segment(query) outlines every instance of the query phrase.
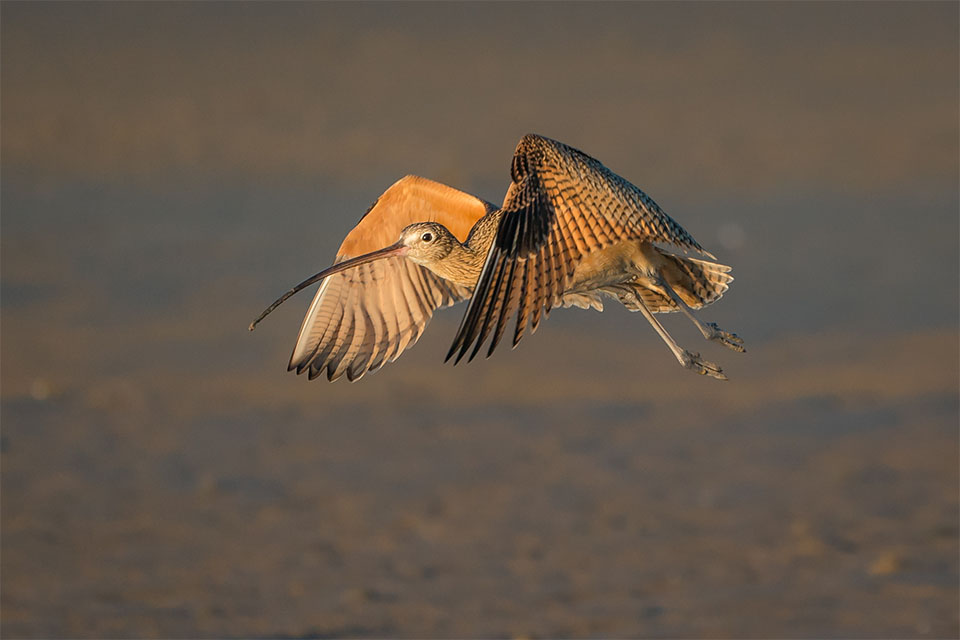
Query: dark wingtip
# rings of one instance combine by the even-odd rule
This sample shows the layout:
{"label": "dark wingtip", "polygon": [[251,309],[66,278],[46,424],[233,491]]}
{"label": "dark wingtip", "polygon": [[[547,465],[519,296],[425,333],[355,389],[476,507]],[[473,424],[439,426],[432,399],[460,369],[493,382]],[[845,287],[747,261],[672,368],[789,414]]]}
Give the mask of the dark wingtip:
{"label": "dark wingtip", "polygon": [[456,358],[454,355],[459,349],[455,343],[444,359],[444,363],[448,362],[453,358],[452,364],[455,366],[461,361],[464,355],[465,351],[463,350],[456,354]]}
{"label": "dark wingtip", "polygon": [[[456,339],[448,351],[444,359],[444,363],[448,363],[455,352],[458,347]],[[455,366],[456,362],[455,360],[454,364]]]}

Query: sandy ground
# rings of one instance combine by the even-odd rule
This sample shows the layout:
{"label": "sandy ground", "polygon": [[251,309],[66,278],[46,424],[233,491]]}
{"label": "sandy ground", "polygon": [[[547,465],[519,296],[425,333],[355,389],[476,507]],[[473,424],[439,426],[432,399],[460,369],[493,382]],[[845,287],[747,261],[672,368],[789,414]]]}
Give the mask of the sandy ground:
{"label": "sandy ground", "polygon": [[[704,352],[726,360],[733,382],[723,384],[682,371],[652,336],[627,350],[616,340],[553,329],[499,359],[456,369],[437,366],[453,318],[393,367],[353,385],[312,382],[282,374],[282,364],[250,335],[255,362],[245,370],[221,371],[212,365],[181,376],[161,359],[125,376],[103,376],[72,385],[21,379],[5,368],[3,414],[3,632],[5,637],[574,637],[956,637],[958,591],[956,334],[885,336],[881,356],[877,340],[849,334],[788,339],[756,346],[740,360],[708,346]],[[17,347],[5,345],[5,360],[17,357]]]}

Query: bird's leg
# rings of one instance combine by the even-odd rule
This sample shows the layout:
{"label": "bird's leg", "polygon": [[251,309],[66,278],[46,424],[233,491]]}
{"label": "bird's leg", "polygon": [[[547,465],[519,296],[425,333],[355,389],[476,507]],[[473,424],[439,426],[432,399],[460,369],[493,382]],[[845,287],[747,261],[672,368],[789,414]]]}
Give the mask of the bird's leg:
{"label": "bird's leg", "polygon": [[657,282],[662,292],[670,297],[676,304],[682,313],[691,320],[700,331],[705,339],[717,342],[733,350],[741,353],[746,351],[741,338],[737,334],[721,330],[716,323],[704,323],[697,318],[689,307],[670,286],[661,277]]}
{"label": "bird's leg", "polygon": [[639,296],[633,295],[638,308],[664,341],[683,367],[704,375],[708,375],[721,380],[727,380],[720,367],[713,363],[703,360],[699,354],[692,353],[680,347],[661,325],[647,307]]}

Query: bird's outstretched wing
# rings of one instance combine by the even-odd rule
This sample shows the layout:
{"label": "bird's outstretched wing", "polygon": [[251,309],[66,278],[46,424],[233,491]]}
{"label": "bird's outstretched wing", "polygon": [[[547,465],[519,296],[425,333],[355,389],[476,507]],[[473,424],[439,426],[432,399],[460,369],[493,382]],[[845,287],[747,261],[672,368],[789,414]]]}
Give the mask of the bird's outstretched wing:
{"label": "bird's outstretched wing", "polygon": [[523,137],[516,148],[511,168],[512,182],[505,197],[502,216],[476,287],[447,358],[455,356],[457,362],[474,346],[469,358],[473,358],[493,331],[487,356],[494,351],[514,310],[518,313],[513,344],[520,342],[529,320],[532,332],[536,330],[542,316],[558,303],[581,256],[627,238],[665,244],[709,255],[687,232],[642,191],[583,152],[548,138],[530,134]]}
{"label": "bird's outstretched wing", "polygon": [[389,257],[352,268],[324,279],[305,317],[288,368],[297,370],[298,375],[307,369],[310,380],[324,373],[330,381],[335,380],[345,374],[351,382],[395,359],[418,340],[436,309],[448,306],[467,298],[470,291],[446,281],[403,257]]}
{"label": "bird's outstretched wing", "polygon": [[[419,338],[435,310],[466,299],[470,291],[445,280],[401,255],[359,265],[323,279],[305,317],[288,367],[300,373],[307,371],[311,379],[325,373],[330,381],[345,375],[352,381],[396,358]],[[382,195],[345,239],[338,252],[337,262],[375,251],[396,242],[403,228],[415,222],[434,221],[441,223],[463,242],[475,222],[495,206],[480,199],[442,184],[414,176],[407,176],[393,185]]]}

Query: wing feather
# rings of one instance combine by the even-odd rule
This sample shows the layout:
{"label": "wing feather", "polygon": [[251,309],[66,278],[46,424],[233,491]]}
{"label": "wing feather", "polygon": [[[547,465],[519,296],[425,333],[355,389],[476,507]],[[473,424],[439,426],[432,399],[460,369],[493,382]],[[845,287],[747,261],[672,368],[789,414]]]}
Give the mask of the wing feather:
{"label": "wing feather", "polygon": [[521,288],[519,292],[518,303],[518,313],[513,340],[514,348],[522,338],[527,326],[529,318],[530,298],[528,294],[532,289],[531,285],[532,283],[533,271],[528,260],[521,258],[523,269],[521,279]]}
{"label": "wing feather", "polygon": [[332,381],[340,376],[337,373],[357,331],[358,319],[356,306],[356,287],[349,287],[347,291],[347,297],[346,306],[342,322],[337,334],[333,337],[333,344],[326,368],[328,380]]}
{"label": "wing feather", "polygon": [[386,287],[373,287],[376,297],[375,303],[367,307],[368,314],[373,324],[375,338],[368,370],[372,372],[378,370],[382,365],[390,349],[390,342],[387,336],[391,333],[390,320],[395,319],[390,298],[390,290]]}
{"label": "wing feather", "polygon": [[449,285],[424,268],[401,257],[392,257],[361,265],[328,277],[320,289],[303,322],[298,340],[289,367],[300,373],[308,369],[311,380],[325,373],[331,382],[345,375],[353,381],[395,359],[419,339],[435,310],[465,300],[469,295],[469,289]]}
{"label": "wing feather", "polygon": [[[386,363],[394,360],[406,348],[407,344],[404,340],[404,334],[408,325],[407,320],[401,321],[400,318],[408,318],[412,316],[402,291],[399,287],[385,287],[378,287],[378,292],[382,298],[380,303],[386,327],[383,338],[383,346],[382,357],[371,367],[371,371],[375,371]],[[398,339],[392,340],[390,336],[398,336]]]}

